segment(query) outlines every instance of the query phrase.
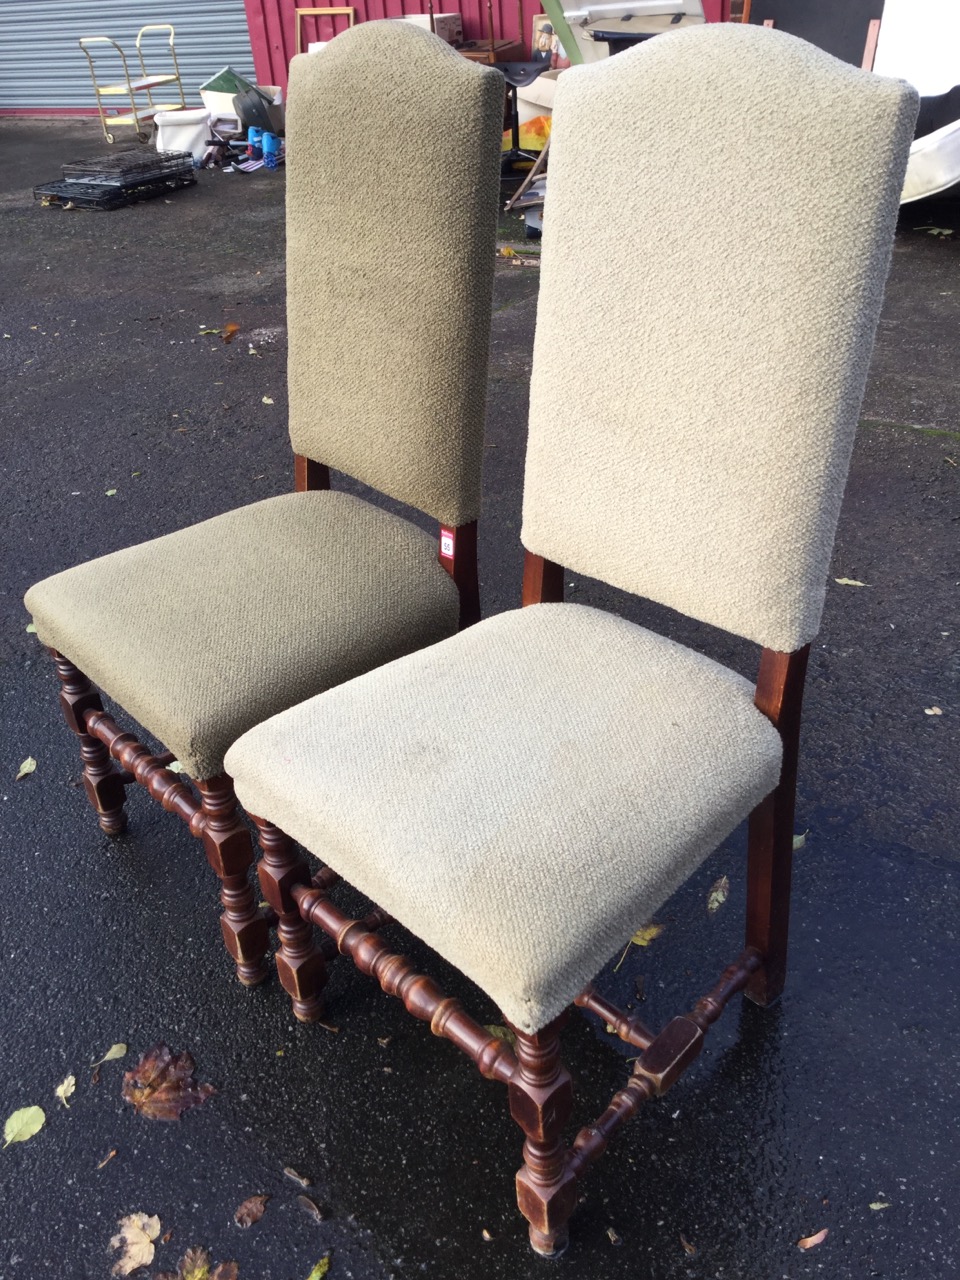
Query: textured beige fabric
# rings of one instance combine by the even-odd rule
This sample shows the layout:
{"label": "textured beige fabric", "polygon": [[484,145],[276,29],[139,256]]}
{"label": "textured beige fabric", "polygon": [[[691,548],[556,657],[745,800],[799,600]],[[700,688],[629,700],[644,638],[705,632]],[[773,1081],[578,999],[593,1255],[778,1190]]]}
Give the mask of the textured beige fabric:
{"label": "textured beige fabric", "polygon": [[556,92],[532,387],[522,540],[536,553],[781,651],[809,642],[819,626],[828,563],[881,300],[918,97],[909,86],[862,72],[787,34],[750,26],[715,24],[656,39],[618,57],[564,72]]}
{"label": "textured beige fabric", "polygon": [[780,736],[753,704],[750,684],[708,659],[607,613],[574,605],[543,605],[499,615],[435,646],[355,680],[261,724],[234,744],[225,760],[243,806],[280,826],[479,984],[515,1024],[532,1033],[559,1013],[625,941],[777,782],[781,756]]}
{"label": "textured beige fabric", "polygon": [[472,64],[431,33],[406,24],[386,21],[362,24],[338,37],[319,55],[301,55],[291,63],[287,139],[292,160],[287,177],[287,220],[290,431],[294,448],[455,526],[479,515],[482,441],[498,196],[504,82],[498,72]]}
{"label": "textured beige fabric", "polygon": [[407,522],[343,492],[287,494],[239,509],[178,532],[83,564],[38,583],[25,596],[42,641],[61,651],[178,757],[190,775],[200,780],[221,773],[225,749],[239,735],[259,721],[338,682],[454,633],[458,625],[459,597],[453,582],[437,561],[436,541]]}

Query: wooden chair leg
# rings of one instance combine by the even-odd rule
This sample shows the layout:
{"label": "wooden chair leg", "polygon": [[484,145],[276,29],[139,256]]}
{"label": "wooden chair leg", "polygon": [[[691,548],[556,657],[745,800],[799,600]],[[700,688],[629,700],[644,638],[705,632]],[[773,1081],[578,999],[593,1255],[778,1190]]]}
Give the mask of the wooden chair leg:
{"label": "wooden chair leg", "polygon": [[794,805],[792,794],[788,803],[777,789],[754,810],[749,821],[748,850],[746,946],[756,947],[763,956],[763,966],[751,977],[744,994],[756,1004],[766,1007],[776,1002],[784,989],[786,977],[792,872],[792,850]]}
{"label": "wooden chair leg", "polygon": [[83,781],[88,800],[97,814],[100,827],[107,835],[114,836],[121,834],[127,828],[124,808],[125,788],[108,750],[101,742],[86,731],[85,716],[89,710],[103,710],[100,696],[83,673],[58,651],[50,650],[55,663],[61,687],[59,698],[64,717],[69,727],[78,736],[83,767]]}
{"label": "wooden chair leg", "polygon": [[295,886],[311,884],[310,867],[303,857],[297,855],[292,840],[269,822],[251,815],[258,830],[263,856],[257,867],[262,894],[276,913],[279,948],[274,957],[280,982],[291,998],[294,1015],[302,1022],[316,1021],[322,1015],[324,1004],[322,993],[327,981],[326,966],[322,953],[315,940],[312,926],[302,918],[297,903],[290,893]]}
{"label": "wooden chair leg", "polygon": [[559,1030],[563,1019],[558,1019],[536,1034],[529,1035],[514,1028],[519,1069],[508,1086],[511,1115],[526,1134],[523,1150],[524,1163],[516,1177],[518,1207],[529,1222],[529,1239],[534,1252],[552,1258],[563,1252],[568,1242],[568,1222],[576,1203],[576,1175],[569,1165],[569,1156],[560,1136],[572,1110],[572,1082],[560,1059]]}
{"label": "wooden chair leg", "polygon": [[789,654],[763,650],[755,700],[757,706],[777,728],[783,741],[783,760],[779,785],[751,814],[749,823],[746,945],[758,949],[763,957],[763,967],[753,974],[745,990],[746,997],[764,1007],[777,1001],[785,985],[786,974],[799,739],[803,691],[810,646]]}
{"label": "wooden chair leg", "polygon": [[246,986],[256,986],[269,975],[265,957],[270,943],[268,925],[258,906],[249,875],[254,859],[253,843],[249,831],[240,818],[231,779],[224,774],[214,778],[195,782],[201,799],[204,821],[201,834],[208,860],[221,881],[221,900],[223,907],[221,926],[225,946],[235,962],[239,980]]}

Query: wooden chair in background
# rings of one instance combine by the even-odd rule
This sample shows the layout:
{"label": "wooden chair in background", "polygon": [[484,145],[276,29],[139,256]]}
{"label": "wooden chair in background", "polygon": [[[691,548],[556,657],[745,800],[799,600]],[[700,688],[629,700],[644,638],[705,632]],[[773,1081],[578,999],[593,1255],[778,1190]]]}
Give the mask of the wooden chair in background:
{"label": "wooden chair in background", "polygon": [[[263,980],[270,916],[260,911],[248,876],[254,851],[222,762],[228,745],[260,720],[372,667],[452,634],[479,618],[476,537],[498,196],[503,80],[493,71],[469,64],[433,35],[407,24],[377,22],[348,31],[320,56],[293,62],[288,130],[287,226],[290,434],[295,456],[296,490],[55,574],[31,588],[25,602],[56,661],[66,722],[79,738],[86,792],[105,833],[124,830],[124,786],[135,780],[188,823],[222,882],[222,935],[244,984]],[[331,466],[440,521],[439,545],[409,521],[329,486]],[[315,950],[300,922],[280,913],[279,930],[291,929],[303,941],[298,965],[282,972],[299,1017],[315,1016]],[[105,712],[91,679],[170,751],[157,757]],[[356,167],[356,138],[381,138],[378,165]],[[184,773],[166,767],[177,758]]]}
{"label": "wooden chair in background", "polygon": [[[240,797],[262,832],[264,886],[283,881],[302,918],[319,926],[338,949],[507,1088],[511,1113],[526,1136],[516,1192],[536,1252],[561,1252],[581,1175],[643,1102],[668,1090],[700,1051],[706,1030],[738,990],[766,1006],[784,987],[800,707],[809,644],[819,627],[828,564],[886,276],[917,99],[906,84],[869,76],[788,35],[719,23],[665,36],[611,60],[568,72],[558,86],[532,386],[524,501],[525,605],[284,712],[244,735],[226,755]],[[591,984],[603,964],[728,835],[749,815],[747,944],[711,992],[657,1034],[607,1000]],[[762,649],[757,686],[699,653],[604,611],[562,601],[563,565],[755,641]],[[573,1097],[557,1036],[572,1005],[598,1014],[638,1053],[628,1079],[599,1118],[563,1143]],[[514,1051],[387,945],[375,930],[392,917],[452,963],[494,1000],[517,1034]],[[380,906],[363,920],[351,919],[331,897],[340,876]],[[291,836],[327,864],[312,878],[292,872]]]}

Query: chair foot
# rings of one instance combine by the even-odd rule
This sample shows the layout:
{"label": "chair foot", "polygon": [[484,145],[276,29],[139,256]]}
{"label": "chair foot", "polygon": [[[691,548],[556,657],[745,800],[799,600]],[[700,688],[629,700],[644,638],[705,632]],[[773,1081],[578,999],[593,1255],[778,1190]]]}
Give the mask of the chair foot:
{"label": "chair foot", "polygon": [[50,650],[61,686],[60,703],[67,726],[78,736],[83,770],[83,783],[88,800],[97,815],[100,828],[111,837],[121,834],[127,826],[124,808],[125,791],[122,778],[105,745],[86,731],[85,717],[89,710],[103,711],[100,696],[83,673],[66,658],[55,650]]}
{"label": "chair foot", "polygon": [[566,1250],[569,1243],[569,1232],[547,1234],[540,1231],[532,1225],[529,1228],[529,1238],[531,1247],[539,1256],[547,1258],[559,1258]]}
{"label": "chair foot", "polygon": [[232,782],[225,774],[215,778],[196,782],[205,819],[201,834],[208,860],[221,881],[221,929],[225,947],[235,963],[238,979],[245,986],[257,986],[267,978],[269,971],[266,961],[269,939],[267,923],[258,907],[249,876],[254,854],[250,833],[240,820]]}
{"label": "chair foot", "polygon": [[524,1163],[516,1177],[518,1207],[530,1224],[529,1236],[532,1249],[542,1256],[555,1257],[562,1253],[568,1242],[568,1222],[576,1203],[577,1175],[570,1166],[567,1151],[561,1139],[563,1128],[572,1111],[572,1082],[560,1059],[558,1019],[532,1036],[513,1028],[517,1035],[516,1052],[519,1070],[508,1086],[511,1115],[526,1134],[523,1150]]}
{"label": "chair foot", "polygon": [[307,1023],[319,1020],[324,1010],[323,990],[327,981],[326,963],[315,939],[312,926],[301,917],[297,903],[291,895],[293,887],[311,884],[310,868],[304,858],[296,854],[293,842],[281,830],[265,820],[251,815],[258,830],[263,856],[257,868],[262,894],[276,914],[279,946],[274,958],[280,983],[290,997],[294,1015],[299,1021]]}

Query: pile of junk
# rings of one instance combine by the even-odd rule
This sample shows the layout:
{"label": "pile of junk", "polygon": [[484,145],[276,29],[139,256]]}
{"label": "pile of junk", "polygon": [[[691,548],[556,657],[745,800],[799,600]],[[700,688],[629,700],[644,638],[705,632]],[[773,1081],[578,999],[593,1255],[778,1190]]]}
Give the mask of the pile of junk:
{"label": "pile of junk", "polygon": [[[904,204],[936,196],[960,196],[960,3],[956,0],[847,0],[840,6],[833,0],[744,0],[742,21],[783,30],[800,37],[865,70],[910,81],[921,93],[921,106],[901,199]],[[540,237],[547,184],[549,121],[544,129],[541,113],[549,117],[556,81],[567,66],[618,54],[636,44],[682,26],[705,21],[701,0],[633,0],[629,3],[576,6],[570,2],[557,14],[558,1],[544,4],[554,18],[552,67],[519,92],[520,141],[526,126],[546,135],[546,143],[506,207],[524,215],[529,238]]]}

